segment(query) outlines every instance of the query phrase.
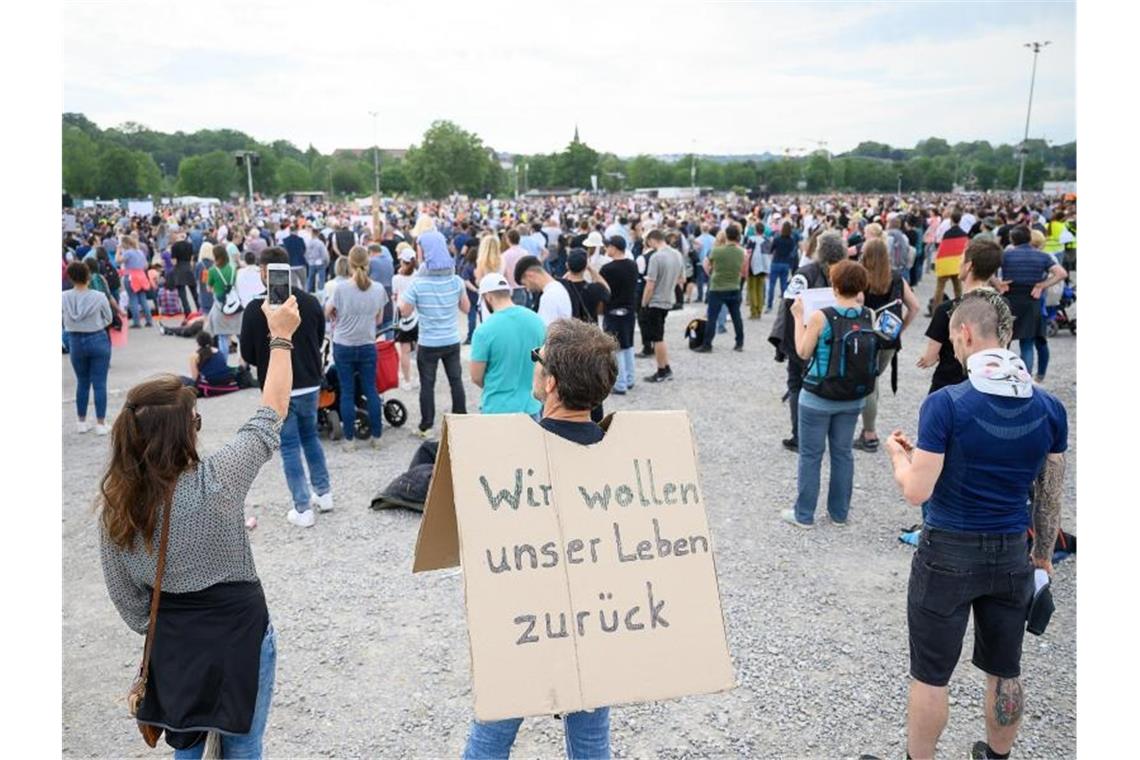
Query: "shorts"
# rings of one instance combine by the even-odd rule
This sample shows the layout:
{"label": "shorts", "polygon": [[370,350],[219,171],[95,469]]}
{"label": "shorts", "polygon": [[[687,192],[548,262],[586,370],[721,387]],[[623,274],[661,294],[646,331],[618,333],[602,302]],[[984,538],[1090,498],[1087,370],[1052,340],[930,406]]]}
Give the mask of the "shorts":
{"label": "shorts", "polygon": [[1002,678],[1017,678],[1020,674],[1020,662],[1027,617],[1034,589],[1034,568],[1029,558],[1027,534],[986,534],[958,532],[927,528],[922,533],[912,564],[908,589],[907,610],[911,676],[916,680],[935,687],[946,686],[958,662],[971,610],[974,616],[973,664],[987,674]]}
{"label": "shorts", "polygon": [[619,349],[626,349],[634,346],[634,333],[635,315],[632,309],[625,309],[626,314],[617,314],[610,312],[603,316],[603,327],[606,332],[614,336],[618,343]]}
{"label": "shorts", "polygon": [[664,329],[665,321],[670,309],[649,306],[644,309],[643,340],[650,342],[660,342],[664,340]]}
{"label": "shorts", "polygon": [[396,343],[413,344],[417,343],[418,339],[418,324],[406,331],[396,328],[394,340]]}

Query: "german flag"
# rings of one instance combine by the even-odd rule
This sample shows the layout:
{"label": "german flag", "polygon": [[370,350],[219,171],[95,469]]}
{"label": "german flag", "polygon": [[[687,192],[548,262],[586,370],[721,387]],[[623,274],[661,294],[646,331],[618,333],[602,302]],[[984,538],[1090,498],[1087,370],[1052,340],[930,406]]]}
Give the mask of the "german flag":
{"label": "german flag", "polygon": [[959,276],[963,254],[969,239],[968,234],[955,224],[945,233],[936,253],[935,260],[935,274],[939,277]]}

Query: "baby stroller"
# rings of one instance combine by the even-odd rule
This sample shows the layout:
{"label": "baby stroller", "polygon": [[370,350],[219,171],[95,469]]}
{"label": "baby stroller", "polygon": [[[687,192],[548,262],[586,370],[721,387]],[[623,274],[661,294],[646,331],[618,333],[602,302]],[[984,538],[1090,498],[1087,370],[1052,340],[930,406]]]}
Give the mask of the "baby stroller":
{"label": "baby stroller", "polygon": [[1069,311],[1075,302],[1075,287],[1068,282],[1053,286],[1059,290],[1059,297],[1055,301],[1047,295],[1044,308],[1046,321],[1046,329],[1048,337],[1055,337],[1061,329],[1068,329],[1073,336],[1076,332],[1076,315],[1070,315]]}
{"label": "baby stroller", "polygon": [[[331,340],[327,337],[322,347],[323,367],[323,382],[319,392],[317,418],[319,435],[328,435],[330,440],[339,440],[343,434],[341,423],[339,377],[331,361]],[[394,341],[378,339],[376,343],[377,357],[376,384],[380,394],[398,387],[399,358]],[[368,439],[371,435],[367,404],[363,394],[358,392],[355,402],[355,426],[354,439]],[[381,399],[384,418],[389,425],[397,428],[403,426],[407,419],[407,410],[403,402],[396,399]]]}

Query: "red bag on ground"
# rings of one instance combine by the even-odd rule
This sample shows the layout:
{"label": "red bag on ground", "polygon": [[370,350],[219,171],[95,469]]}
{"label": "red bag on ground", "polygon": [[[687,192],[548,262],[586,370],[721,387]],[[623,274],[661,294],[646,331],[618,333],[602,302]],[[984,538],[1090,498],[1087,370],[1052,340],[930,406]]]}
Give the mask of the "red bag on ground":
{"label": "red bag on ground", "polygon": [[399,356],[394,341],[378,340],[376,344],[377,355],[376,382],[377,391],[381,393],[399,387]]}

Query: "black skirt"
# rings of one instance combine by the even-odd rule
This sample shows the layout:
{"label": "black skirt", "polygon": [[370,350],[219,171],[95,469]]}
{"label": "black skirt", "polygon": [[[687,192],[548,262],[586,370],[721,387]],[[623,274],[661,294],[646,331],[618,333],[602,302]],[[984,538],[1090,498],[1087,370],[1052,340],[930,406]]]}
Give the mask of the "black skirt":
{"label": "black skirt", "polygon": [[258,691],[261,647],[270,620],[261,583],[236,582],[219,584],[197,592],[178,594],[162,592],[152,650],[146,695],[137,715],[138,721],[161,726],[167,730],[167,743],[174,748],[188,748],[201,740],[203,731],[214,730],[227,734],[240,735],[250,732]]}
{"label": "black skirt", "polygon": [[1012,285],[1006,296],[1013,318],[1013,340],[1030,340],[1040,337],[1045,337],[1045,326],[1041,316],[1041,301],[1031,296],[1032,285]]}

